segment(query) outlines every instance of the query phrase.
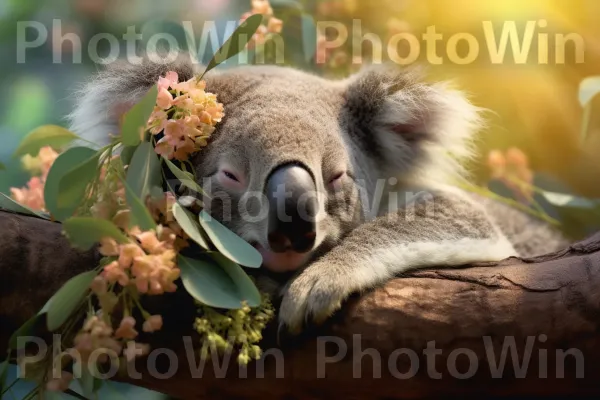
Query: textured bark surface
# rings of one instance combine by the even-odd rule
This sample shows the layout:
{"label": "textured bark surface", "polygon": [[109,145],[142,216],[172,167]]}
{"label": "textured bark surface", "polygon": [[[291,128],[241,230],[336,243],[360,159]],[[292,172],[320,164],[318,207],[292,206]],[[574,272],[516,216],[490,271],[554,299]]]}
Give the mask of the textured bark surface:
{"label": "textured bark surface", "polygon": [[[247,369],[239,369],[233,358],[221,375],[209,360],[202,373],[193,378],[189,367],[199,362],[193,354],[186,354],[181,337],[190,331],[194,307],[186,294],[177,294],[160,304],[168,332],[156,338],[157,344],[173,349],[178,356],[177,372],[169,380],[148,374],[147,365],[157,363],[159,372],[166,372],[168,357],[163,355],[150,362],[140,360],[138,367],[144,378],[123,380],[182,398],[417,398],[450,395],[466,397],[529,395],[600,395],[600,234],[561,252],[530,260],[508,259],[498,264],[473,266],[457,269],[421,270],[391,281],[382,287],[354,298],[324,326],[311,328],[301,337],[277,336],[275,326],[268,330],[262,347],[272,353],[281,350],[282,359],[269,355],[263,363],[250,364]],[[0,352],[13,330],[39,309],[50,296],[71,276],[97,265],[98,255],[93,251],[82,253],[72,250],[56,223],[0,212]],[[514,339],[520,362],[529,355],[529,365],[520,373],[514,370],[509,350],[504,370],[494,377],[489,365],[499,362],[502,344]],[[427,357],[423,352],[434,341],[438,354]],[[335,362],[327,359],[338,354],[341,345],[346,354]],[[565,357],[560,356],[569,349],[574,349]]]}

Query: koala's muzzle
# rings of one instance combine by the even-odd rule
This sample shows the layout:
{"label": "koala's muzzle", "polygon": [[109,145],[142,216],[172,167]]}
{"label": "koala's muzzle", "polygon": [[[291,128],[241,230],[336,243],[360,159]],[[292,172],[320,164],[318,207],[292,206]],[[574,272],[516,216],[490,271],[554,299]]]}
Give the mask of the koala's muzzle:
{"label": "koala's muzzle", "polygon": [[294,164],[288,164],[277,168],[271,174],[266,183],[266,194],[269,204],[268,235],[269,246],[273,252],[295,251],[301,253],[311,250],[314,246],[316,234],[316,225],[315,220],[318,209],[318,201],[315,183],[313,178],[305,167]]}

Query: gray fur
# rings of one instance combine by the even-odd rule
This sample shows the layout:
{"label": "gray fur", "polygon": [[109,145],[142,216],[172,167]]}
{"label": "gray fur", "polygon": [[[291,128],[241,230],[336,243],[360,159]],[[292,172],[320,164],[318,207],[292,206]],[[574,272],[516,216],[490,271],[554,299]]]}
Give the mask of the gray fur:
{"label": "gray fur", "polygon": [[[216,93],[225,106],[226,117],[218,126],[209,144],[194,157],[193,162],[202,184],[214,198],[226,197],[234,203],[229,216],[220,200],[210,204],[210,213],[248,241],[266,247],[266,221],[247,221],[235,205],[249,191],[263,193],[265,180],[274,168],[288,161],[305,164],[315,178],[317,191],[323,195],[323,216],[317,225],[317,244],[298,273],[284,287],[280,321],[292,329],[299,329],[306,318],[321,320],[331,314],[351,293],[366,290],[408,269],[438,266],[451,266],[480,261],[493,261],[517,254],[515,248],[527,255],[555,250],[566,243],[561,237],[544,225],[514,210],[501,207],[490,201],[481,201],[446,185],[452,180],[465,178],[460,163],[470,156],[473,137],[481,123],[478,109],[469,104],[463,95],[445,83],[426,84],[417,72],[385,66],[369,68],[343,81],[330,81],[289,68],[273,67],[244,67],[206,74],[207,90]],[[79,106],[72,115],[72,127],[78,133],[97,141],[115,132],[114,110],[137,99],[162,75],[173,69],[186,79],[193,74],[192,66],[179,62],[171,65],[147,64],[140,66],[121,66],[102,73],[83,91]],[[411,202],[400,198],[382,204],[373,215],[365,215],[361,206],[366,206],[362,192],[371,201],[380,187],[384,193],[407,190],[424,191],[425,195]],[[228,189],[219,179],[218,171],[225,167],[242,175],[246,186],[241,190]],[[258,198],[247,202],[250,215],[258,215],[264,205]],[[340,170],[348,173],[334,188],[328,186],[329,179]],[[397,177],[397,182],[388,182],[389,177]]]}

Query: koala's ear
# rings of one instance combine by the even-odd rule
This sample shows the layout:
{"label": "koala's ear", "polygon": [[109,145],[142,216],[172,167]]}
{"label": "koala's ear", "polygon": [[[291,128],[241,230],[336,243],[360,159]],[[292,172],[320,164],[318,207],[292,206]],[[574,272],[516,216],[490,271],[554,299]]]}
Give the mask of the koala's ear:
{"label": "koala's ear", "polygon": [[105,70],[100,72],[78,90],[75,96],[75,105],[74,110],[68,117],[70,124],[70,129],[85,139],[102,145],[108,143],[110,134],[117,135],[119,121],[122,115],[132,107],[157,82],[159,77],[163,76],[170,71],[174,71],[178,73],[180,81],[191,79],[198,68],[191,61],[189,56],[182,56],[173,62],[165,63],[153,61],[149,58],[145,58],[141,63],[132,64],[124,62],[117,62],[112,64]]}
{"label": "koala's ear", "polygon": [[349,79],[345,95],[345,120],[350,135],[361,149],[370,157],[382,163],[382,168],[388,172],[398,174],[410,172],[419,167],[428,168],[436,166],[450,174],[462,174],[460,159],[471,156],[471,145],[474,134],[481,124],[479,109],[469,103],[461,92],[451,89],[449,83],[427,84],[423,79],[423,73],[417,69],[404,70],[392,65],[368,67]]}

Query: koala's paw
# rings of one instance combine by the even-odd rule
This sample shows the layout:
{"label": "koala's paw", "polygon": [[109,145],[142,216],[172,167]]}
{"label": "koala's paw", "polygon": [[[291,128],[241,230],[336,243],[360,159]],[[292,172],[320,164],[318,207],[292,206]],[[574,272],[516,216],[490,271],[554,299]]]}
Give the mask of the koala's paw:
{"label": "koala's paw", "polygon": [[301,274],[286,285],[282,292],[283,297],[279,313],[280,326],[286,326],[290,333],[299,333],[304,323],[310,320],[316,323],[321,323],[341,307],[342,302],[350,295],[350,289],[344,287],[341,283],[341,277],[331,273],[325,268],[314,266],[305,270]]}

